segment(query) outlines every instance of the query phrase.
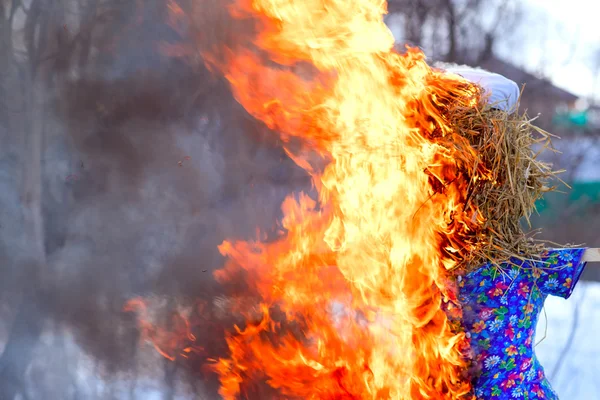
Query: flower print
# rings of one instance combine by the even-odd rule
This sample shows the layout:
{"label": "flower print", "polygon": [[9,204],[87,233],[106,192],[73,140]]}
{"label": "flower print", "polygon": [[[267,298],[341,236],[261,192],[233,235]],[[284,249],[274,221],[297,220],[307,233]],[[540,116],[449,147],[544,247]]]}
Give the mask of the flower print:
{"label": "flower print", "polygon": [[490,318],[493,314],[493,310],[489,308],[488,308],[481,310],[480,317],[484,320],[486,320]]}
{"label": "flower print", "polygon": [[498,332],[502,326],[503,325],[503,321],[499,319],[495,319],[489,323],[489,327],[490,331],[494,332]]}
{"label": "flower print", "polygon": [[474,360],[479,364],[483,362],[487,357],[487,353],[485,352],[481,352],[475,356]]}
{"label": "flower print", "polygon": [[532,318],[526,315],[524,318],[519,320],[518,323],[518,328],[528,330],[532,325]]}
{"label": "flower print", "polygon": [[525,374],[526,380],[529,381],[534,380],[536,373],[537,372],[533,369],[529,369]]}
{"label": "flower print", "polygon": [[558,264],[559,258],[558,259],[558,254],[553,254],[548,257],[545,258],[545,263],[547,264],[554,265]]}
{"label": "flower print", "polygon": [[[574,265],[567,265],[580,257],[575,250],[569,262],[570,256],[554,251],[544,257],[544,262],[513,261],[522,267],[514,268],[508,265],[502,266],[504,273],[498,273],[497,267],[487,265],[473,273],[465,274],[459,293],[462,305],[465,331],[471,334],[470,342],[473,353],[470,359],[477,368],[479,379],[475,382],[473,394],[479,399],[516,400],[524,400],[557,399],[547,381],[543,371],[535,360],[532,346],[535,338],[535,323],[543,305],[546,294],[556,292],[569,293],[576,281]],[[466,312],[468,306],[473,310]]]}
{"label": "flower print", "polygon": [[544,375],[542,370],[538,370],[537,373],[537,377],[539,380],[543,380],[544,379]]}
{"label": "flower print", "polygon": [[485,339],[477,341],[477,345],[482,349],[487,350],[489,349],[491,344],[490,342],[490,338],[485,338]]}
{"label": "flower print", "polygon": [[574,259],[574,255],[572,252],[568,251],[561,251],[558,255],[558,259],[560,260],[568,263],[573,261]]}
{"label": "flower print", "polygon": [[527,338],[532,339],[533,339],[535,335],[535,331],[534,330],[531,330],[527,331]]}
{"label": "flower print", "polygon": [[532,387],[532,392],[537,396],[540,398],[545,398],[544,392],[540,386],[541,385],[535,384]]}
{"label": "flower print", "polygon": [[507,357],[505,360],[501,361],[500,368],[502,370],[507,371],[511,371],[515,369],[516,368],[515,359],[516,358]]}
{"label": "flower print", "polygon": [[496,366],[500,361],[500,357],[496,355],[495,355],[488,357],[484,362],[485,367],[489,369],[492,367]]}
{"label": "flower print", "polygon": [[504,380],[500,385],[502,388],[507,389],[508,389],[516,385],[516,383],[514,379],[509,379],[511,378]]}
{"label": "flower print", "polygon": [[482,304],[484,304],[488,302],[489,298],[483,293],[481,293],[477,298],[477,303]]}
{"label": "flower print", "polygon": [[542,295],[539,287],[536,283],[531,289],[531,292],[530,299],[534,301],[536,301],[542,298]]}
{"label": "flower print", "polygon": [[518,295],[524,298],[526,298],[528,295],[530,291],[529,285],[528,284],[524,282],[520,282],[518,286],[518,290],[517,291]]}
{"label": "flower print", "polygon": [[485,277],[489,277],[493,276],[495,271],[495,267],[490,263],[486,263],[481,269],[481,275]]}
{"label": "flower print", "polygon": [[484,330],[486,326],[485,322],[484,320],[476,322],[473,326],[473,331],[476,333],[480,333]]}
{"label": "flower print", "polygon": [[514,329],[512,327],[508,327],[510,328],[505,329],[504,333],[511,341],[514,340],[515,332],[514,334]]}
{"label": "flower print", "polygon": [[531,303],[527,303],[523,308],[523,313],[528,314],[530,314],[534,309],[534,305]]}
{"label": "flower print", "polygon": [[502,306],[500,307],[499,307],[494,310],[494,314],[499,317],[502,320],[506,319],[504,317],[509,311],[507,307],[503,306]]}
{"label": "flower print", "polygon": [[488,295],[492,296],[490,297],[495,297],[503,295],[503,294],[508,287],[504,282],[500,281],[499,281],[488,291]]}
{"label": "flower print", "polygon": [[522,380],[522,375],[514,372],[510,374],[509,373],[508,379],[516,381],[518,380]]}
{"label": "flower print", "polygon": [[518,354],[518,351],[516,346],[515,345],[511,345],[505,349],[505,353],[510,356],[512,356]]}
{"label": "flower print", "polygon": [[528,348],[522,344],[518,346],[520,356],[521,355],[528,353]]}
{"label": "flower print", "polygon": [[555,278],[549,278],[544,285],[545,288],[550,290],[554,289],[559,286],[559,283],[557,279]]}

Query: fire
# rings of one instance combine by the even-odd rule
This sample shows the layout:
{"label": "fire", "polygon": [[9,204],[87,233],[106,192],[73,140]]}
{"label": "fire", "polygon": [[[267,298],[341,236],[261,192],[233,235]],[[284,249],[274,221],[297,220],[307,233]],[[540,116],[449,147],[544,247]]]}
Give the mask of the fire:
{"label": "fire", "polygon": [[[283,204],[282,236],[274,242],[225,242],[218,248],[228,259],[224,268],[216,273],[217,280],[226,282],[242,270],[246,273],[248,288],[261,299],[256,311],[238,311],[246,321],[227,335],[230,356],[215,361],[214,367],[221,380],[221,395],[228,400],[242,396],[254,382],[265,382],[286,398],[329,399],[452,399],[469,397],[470,385],[465,377],[467,339],[457,326],[460,318],[451,271],[472,244],[468,237],[483,220],[467,202],[468,177],[474,173],[476,155],[451,129],[443,112],[450,101],[473,107],[481,99],[477,87],[429,68],[421,51],[409,48],[404,55],[393,51],[394,38],[383,22],[386,3],[380,0],[239,0],[231,10],[236,18],[256,20],[259,32],[251,48],[218,49],[226,54],[225,61],[208,53],[202,56],[230,82],[234,95],[250,114],[281,134],[283,139],[297,138],[304,144],[301,152],[285,147],[289,155],[312,175],[319,199],[303,194],[290,195]],[[310,161],[310,152],[329,161],[324,168],[315,167]]]}
{"label": "fire", "polygon": [[128,301],[124,308],[124,312],[136,312],[138,316],[141,334],[147,340],[151,342],[158,353],[169,360],[174,361],[178,357],[188,358],[189,353],[199,353],[203,351],[201,347],[190,345],[186,343],[193,343],[196,339],[193,333],[188,319],[178,312],[173,313],[168,324],[170,329],[164,330],[157,327],[159,324],[150,322],[152,319],[148,307],[147,300],[139,298],[135,298]]}

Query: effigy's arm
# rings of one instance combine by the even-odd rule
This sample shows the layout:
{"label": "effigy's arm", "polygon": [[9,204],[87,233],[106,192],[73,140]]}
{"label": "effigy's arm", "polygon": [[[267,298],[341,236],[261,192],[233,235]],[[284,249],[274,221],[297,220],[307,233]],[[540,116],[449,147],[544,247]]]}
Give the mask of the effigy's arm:
{"label": "effigy's arm", "polygon": [[[600,262],[600,248],[585,248],[581,257],[581,262]],[[581,249],[560,248],[554,249],[549,251],[548,255],[552,255],[555,252],[560,252],[576,250],[580,250]]]}
{"label": "effigy's arm", "polygon": [[600,261],[600,251],[596,248],[559,248],[557,249],[549,249],[543,256],[541,261],[535,262],[534,269],[534,274],[538,288],[545,294],[565,298],[569,298],[573,291],[584,269],[588,262]]}

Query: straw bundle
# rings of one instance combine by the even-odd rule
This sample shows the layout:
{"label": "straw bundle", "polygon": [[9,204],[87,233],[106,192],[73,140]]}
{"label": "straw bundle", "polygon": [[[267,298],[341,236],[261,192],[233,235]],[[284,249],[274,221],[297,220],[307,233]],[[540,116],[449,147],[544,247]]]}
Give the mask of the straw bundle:
{"label": "straw bundle", "polygon": [[[556,189],[548,185],[561,171],[553,171],[550,164],[541,161],[539,155],[547,150],[554,151],[551,146],[552,135],[535,126],[525,113],[509,113],[495,109],[493,104],[489,105],[485,96],[479,95],[476,107],[467,106],[464,100],[446,104],[443,111],[445,119],[454,133],[445,146],[454,147],[456,157],[464,163],[475,163],[471,168],[464,168],[462,179],[468,181],[462,212],[474,211],[476,215],[472,215],[471,222],[477,222],[464,239],[467,245],[461,249],[457,267],[468,271],[490,262],[498,265],[513,258],[524,259],[539,259],[545,248],[545,244],[532,238],[535,231],[526,232],[521,223],[523,218],[531,230],[530,217],[535,210],[535,203],[544,193]],[[542,149],[536,152],[534,146]]]}

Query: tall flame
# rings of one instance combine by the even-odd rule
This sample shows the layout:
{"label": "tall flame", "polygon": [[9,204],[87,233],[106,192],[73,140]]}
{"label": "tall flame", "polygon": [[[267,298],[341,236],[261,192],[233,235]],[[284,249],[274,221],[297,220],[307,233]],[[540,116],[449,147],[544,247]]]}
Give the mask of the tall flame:
{"label": "tall flame", "polygon": [[[261,299],[256,307],[252,304],[232,310],[246,321],[227,336],[230,357],[213,361],[221,382],[221,395],[228,400],[248,394],[254,384],[264,382],[284,398],[329,399],[453,399],[470,397],[470,384],[465,376],[467,340],[460,328],[461,309],[456,302],[452,271],[463,253],[474,247],[474,236],[483,219],[468,201],[469,177],[485,174],[476,161],[478,155],[449,125],[446,113],[449,104],[472,108],[482,100],[478,88],[460,79],[429,68],[421,51],[409,48],[404,55],[393,51],[394,38],[383,22],[387,4],[381,0],[238,0],[230,10],[236,18],[257,22],[259,32],[250,47],[203,53],[204,60],[227,78],[237,99],[249,113],[282,135],[288,155],[311,174],[318,196],[316,200],[303,193],[289,196],[283,203],[282,234],[277,241],[238,242],[226,241],[218,248],[229,260],[215,278],[225,283],[244,274],[249,292]],[[172,360],[183,344],[149,324],[142,326],[161,354]],[[179,336],[192,341],[191,327],[178,319]],[[323,167],[316,167],[308,154],[317,154],[328,163]],[[129,309],[145,310],[141,301],[134,299]],[[299,152],[291,144],[292,138],[303,145]],[[193,346],[181,350],[188,354]]]}
{"label": "tall flame", "polygon": [[[225,242],[218,249],[230,260],[216,276],[224,283],[241,269],[247,273],[249,286],[260,295],[262,317],[256,322],[248,312],[246,326],[227,337],[231,356],[217,363],[224,398],[237,398],[247,383],[262,379],[285,396],[316,399],[366,398],[379,399],[459,398],[468,395],[471,386],[463,379],[465,335],[453,328],[449,315],[460,313],[452,304],[454,289],[447,271],[456,265],[457,244],[450,240],[479,220],[456,220],[458,206],[463,206],[466,188],[458,182],[460,159],[438,139],[452,134],[440,110],[448,101],[462,101],[466,105],[477,104],[477,88],[428,68],[421,51],[410,49],[403,56],[392,50],[394,39],[382,20],[387,6],[382,0],[239,0],[232,9],[237,17],[259,20],[259,33],[252,49],[229,51],[225,62],[215,63],[230,83],[236,97],[249,113],[283,135],[284,140],[299,138],[305,147],[330,161],[323,170],[312,167],[305,152],[295,153],[286,148],[295,161],[310,172],[319,194],[318,202],[303,194],[288,197],[283,204],[285,235],[273,243]],[[306,64],[314,66],[313,76],[297,73]],[[281,312],[286,318],[272,316]]]}

